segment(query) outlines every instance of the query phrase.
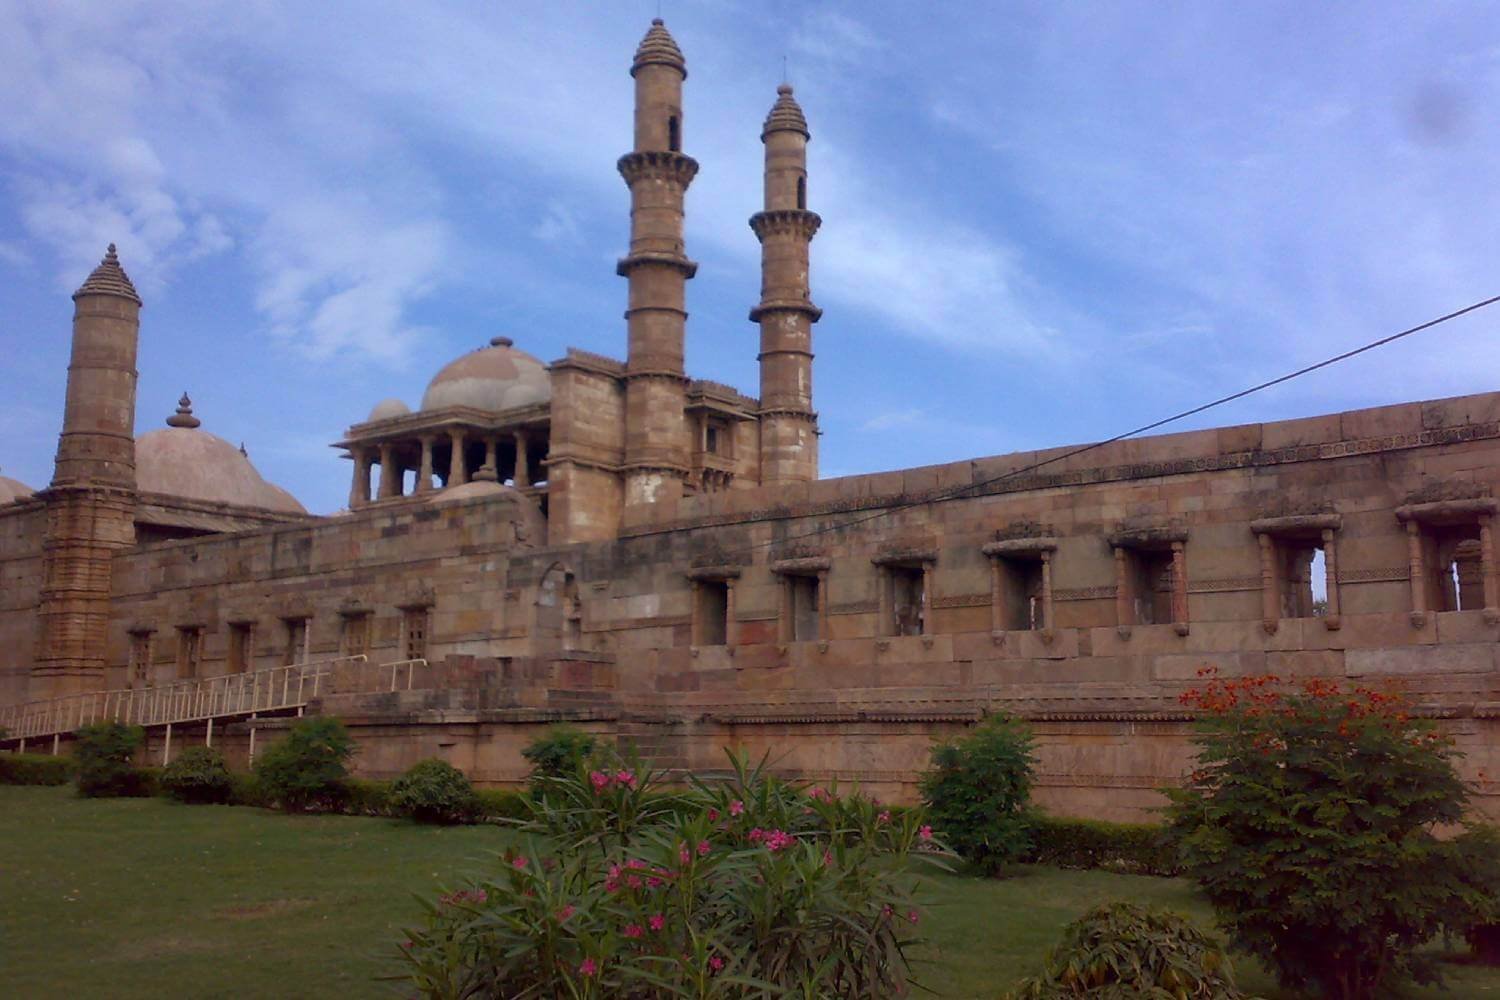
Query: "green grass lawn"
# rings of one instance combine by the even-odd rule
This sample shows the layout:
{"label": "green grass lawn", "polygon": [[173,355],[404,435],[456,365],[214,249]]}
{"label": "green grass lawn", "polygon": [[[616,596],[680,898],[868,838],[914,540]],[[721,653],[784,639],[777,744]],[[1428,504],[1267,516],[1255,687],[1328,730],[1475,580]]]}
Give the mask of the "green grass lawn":
{"label": "green grass lawn", "polygon": [[[163,800],[79,800],[68,789],[0,787],[0,994],[9,997],[349,997],[397,995],[373,977],[386,970],[401,926],[417,912],[411,895],[483,866],[505,834],[495,827],[429,828],[398,821],[344,817],[288,817],[247,807],[180,807]],[[1036,967],[1064,924],[1098,901],[1122,898],[1171,906],[1209,927],[1209,912],[1184,881],[1031,868],[1002,881],[948,876],[934,878],[928,896],[935,905],[921,928],[930,941],[919,949],[918,978],[941,996],[993,998]],[[1452,993],[1424,992],[1417,996],[1500,996],[1500,971],[1450,966]],[[1242,985],[1275,997],[1263,973],[1240,962]]]}

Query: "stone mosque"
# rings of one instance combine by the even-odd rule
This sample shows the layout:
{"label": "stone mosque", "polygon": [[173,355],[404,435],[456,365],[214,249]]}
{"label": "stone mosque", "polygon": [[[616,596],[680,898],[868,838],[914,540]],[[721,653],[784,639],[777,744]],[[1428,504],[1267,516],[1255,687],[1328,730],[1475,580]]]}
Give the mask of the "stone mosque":
{"label": "stone mosque", "polygon": [[[148,756],[206,737],[241,764],[296,713],[336,714],[354,731],[361,775],[391,777],[423,757],[442,756],[485,785],[522,781],[521,746],[562,720],[635,746],[668,768],[719,769],[724,746],[741,746],[790,775],[855,783],[893,802],[912,798],[932,742],[992,712],[1028,719],[1039,739],[1038,800],[1055,813],[1142,820],[1190,766],[1189,717],[1177,700],[1201,670],[1397,684],[1457,736],[1481,809],[1499,810],[1500,712],[1500,610],[1493,531],[1500,477],[1500,392],[820,480],[808,252],[821,220],[809,207],[806,119],[789,86],[780,86],[764,125],[764,208],[748,221],[762,248],[758,396],[685,372],[686,288],[696,269],[683,241],[683,198],[699,166],[684,150],[685,57],[657,19],[634,54],[634,148],[617,162],[630,194],[631,242],[616,266],[628,289],[624,360],[576,350],[546,364],[501,336],[439,369],[416,410],[387,398],[336,442],[351,467],[348,511],[319,518],[259,474],[243,450],[201,426],[186,395],[161,427],[136,434],[136,362],[142,303],[113,247],[77,290],[66,398],[52,482],[39,490],[0,476],[0,716],[5,748],[58,749],[77,720],[114,716],[147,721]],[[276,703],[214,700],[230,686],[282,689]],[[200,708],[151,720],[132,707],[174,699]]]}

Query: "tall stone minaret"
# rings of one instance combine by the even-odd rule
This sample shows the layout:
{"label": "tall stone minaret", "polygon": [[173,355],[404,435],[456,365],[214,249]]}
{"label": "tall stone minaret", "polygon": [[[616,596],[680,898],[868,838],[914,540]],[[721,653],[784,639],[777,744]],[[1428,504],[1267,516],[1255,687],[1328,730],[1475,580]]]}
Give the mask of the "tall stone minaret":
{"label": "tall stone minaret", "polygon": [[687,380],[684,373],[685,282],[695,274],[697,265],[684,255],[683,222],[685,192],[698,170],[697,162],[681,152],[682,121],[681,92],[687,73],[681,51],[658,17],[637,49],[631,71],[635,81],[634,151],[620,158],[618,168],[631,191],[631,241],[628,255],[618,262],[617,273],[629,279],[626,391],[624,498],[625,507],[679,499],[689,470],[689,436],[684,412]]}
{"label": "tall stone minaret", "polygon": [[63,426],[51,484],[44,494],[47,515],[43,553],[43,573],[32,697],[59,696],[103,687],[112,553],[133,544],[136,501],[134,424],[140,297],[119,263],[113,243],[102,261],[73,296],[75,309]]}
{"label": "tall stone minaret", "polygon": [[806,146],[810,136],[805,118],[790,86],[783,84],[763,127],[762,138],[765,148],[765,210],[750,217],[750,225],[762,244],[762,301],[750,312],[750,321],[760,323],[760,480],[763,485],[809,481],[818,478],[817,418],[812,406],[812,326],[822,314],[809,298],[809,244],[821,224],[820,216],[807,210],[806,177]]}

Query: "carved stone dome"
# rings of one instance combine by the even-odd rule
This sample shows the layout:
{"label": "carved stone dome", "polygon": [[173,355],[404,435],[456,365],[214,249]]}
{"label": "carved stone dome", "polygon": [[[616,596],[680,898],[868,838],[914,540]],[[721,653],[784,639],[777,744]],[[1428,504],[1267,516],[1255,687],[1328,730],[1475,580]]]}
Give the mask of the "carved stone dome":
{"label": "carved stone dome", "polygon": [[154,493],[187,499],[258,508],[287,513],[305,513],[305,508],[287,491],[264,480],[241,448],[222,438],[200,428],[198,419],[192,416],[190,403],[185,397],[167,427],[143,434],[136,441],[136,487],[143,493]]}
{"label": "carved stone dome", "polygon": [[0,504],[5,504],[17,500],[24,499],[33,495],[35,491],[19,481],[0,474]]}
{"label": "carved stone dome", "polygon": [[658,64],[670,66],[680,71],[685,80],[687,73],[683,54],[661,18],[655,18],[637,49],[631,69],[632,77],[643,65]]}
{"label": "carved stone dome", "polygon": [[460,357],[443,368],[430,382],[424,394],[421,409],[426,412],[455,406],[465,406],[492,412],[505,410],[520,406],[551,401],[551,383],[546,367],[536,357],[514,348],[509,338],[498,337],[491,340],[490,345]]}
{"label": "carved stone dome", "polygon": [[410,414],[411,410],[403,401],[395,398],[388,398],[377,403],[370,413],[367,422],[373,422],[390,419]]}

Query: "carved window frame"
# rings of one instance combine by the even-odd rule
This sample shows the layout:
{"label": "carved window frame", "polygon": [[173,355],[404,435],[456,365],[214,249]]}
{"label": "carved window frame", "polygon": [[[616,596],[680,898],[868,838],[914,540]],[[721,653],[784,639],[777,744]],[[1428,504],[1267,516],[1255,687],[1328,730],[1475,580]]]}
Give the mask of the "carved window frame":
{"label": "carved window frame", "polygon": [[127,630],[128,642],[127,675],[129,688],[150,686],[152,678],[155,628],[150,626],[136,626]]}
{"label": "carved window frame", "polygon": [[[981,551],[990,559],[991,577],[991,634],[998,637],[1009,631],[1034,631],[1046,642],[1050,642],[1055,636],[1052,566],[1059,540],[1050,536],[1038,536],[996,540],[985,544]],[[1041,578],[1042,626],[1038,629],[1017,630],[1009,628],[1011,609],[1006,602],[1008,563],[1035,562],[1040,564]]]}
{"label": "carved window frame", "polygon": [[1137,624],[1134,603],[1135,596],[1130,561],[1142,553],[1160,553],[1168,550],[1171,555],[1171,624],[1178,636],[1187,636],[1190,632],[1189,607],[1187,587],[1186,549],[1189,533],[1185,527],[1161,527],[1121,529],[1109,537],[1115,563],[1117,631],[1121,638],[1129,638],[1133,627]]}
{"label": "carved window frame", "polygon": [[[779,641],[783,643],[798,642],[823,642],[828,640],[828,578],[832,562],[826,557],[807,557],[774,561],[770,565],[771,572],[780,577],[778,623]],[[795,620],[795,590],[797,578],[813,578],[816,586],[816,636],[796,638]]]}
{"label": "carved window frame", "polygon": [[196,679],[200,674],[202,664],[203,642],[206,628],[201,624],[193,623],[177,625],[176,671],[178,680]]}
{"label": "carved window frame", "polygon": [[371,634],[373,614],[370,609],[361,607],[343,609],[339,612],[340,620],[340,655],[348,657],[368,655],[371,647]]}
{"label": "carved window frame", "polygon": [[255,653],[255,644],[256,620],[247,618],[237,618],[227,621],[226,671],[231,674],[247,672],[253,670]]}
{"label": "carved window frame", "polygon": [[1249,526],[1257,538],[1260,554],[1260,568],[1262,603],[1262,628],[1270,635],[1278,630],[1283,608],[1281,589],[1282,575],[1278,570],[1281,554],[1293,543],[1303,543],[1298,548],[1305,548],[1308,541],[1316,540],[1314,547],[1323,550],[1327,605],[1322,621],[1327,630],[1338,630],[1342,626],[1338,573],[1337,535],[1341,527],[1341,517],[1334,512],[1255,519]]}
{"label": "carved window frame", "polygon": [[[733,566],[708,566],[691,568],[686,574],[691,584],[691,612],[690,637],[692,646],[723,646],[732,650],[737,645],[736,612],[736,585],[741,572],[740,568]],[[725,591],[724,640],[722,644],[708,642],[706,633],[709,624],[704,617],[702,589],[706,586],[723,586]]]}
{"label": "carved window frame", "polygon": [[427,660],[431,637],[431,604],[426,602],[405,605],[399,608],[401,613],[400,628],[400,641],[401,659],[405,661]]}
{"label": "carved window frame", "polygon": [[917,570],[921,573],[920,630],[914,635],[931,636],[935,632],[933,620],[935,571],[938,555],[935,548],[889,552],[878,555],[870,560],[877,570],[878,606],[878,634],[882,637],[895,637],[900,634],[896,617],[895,596],[896,570]]}
{"label": "carved window frame", "polygon": [[1408,540],[1408,573],[1411,607],[1409,618],[1414,628],[1424,627],[1428,623],[1426,551],[1436,531],[1446,528],[1474,526],[1477,530],[1480,552],[1484,621],[1489,624],[1500,624],[1500,597],[1497,593],[1496,562],[1494,555],[1493,524],[1500,502],[1490,497],[1475,497],[1402,505],[1396,509],[1395,516],[1403,524]]}

